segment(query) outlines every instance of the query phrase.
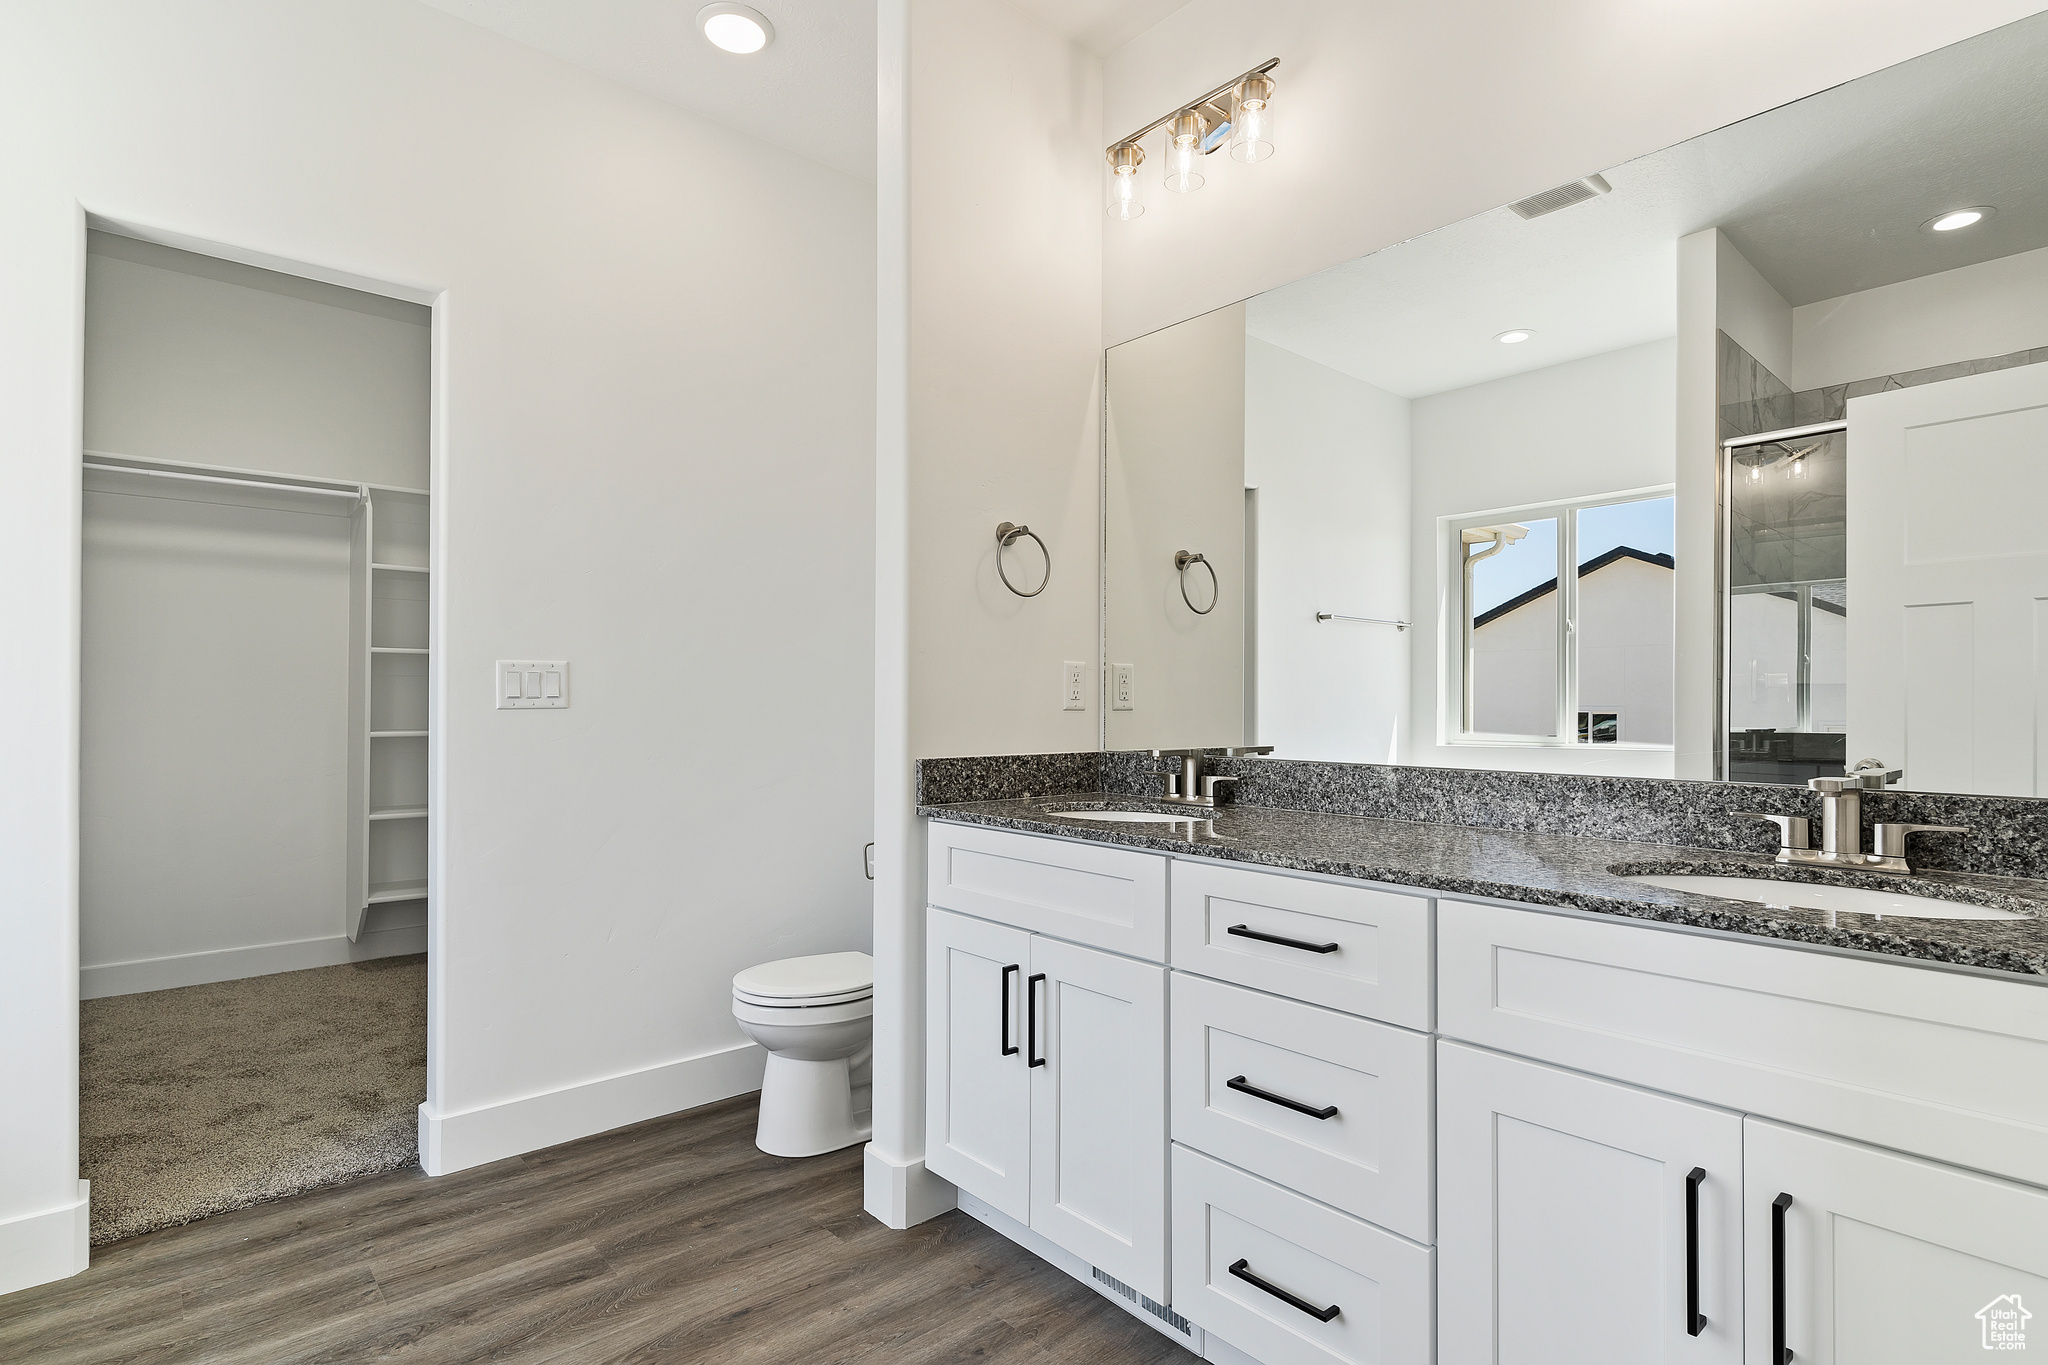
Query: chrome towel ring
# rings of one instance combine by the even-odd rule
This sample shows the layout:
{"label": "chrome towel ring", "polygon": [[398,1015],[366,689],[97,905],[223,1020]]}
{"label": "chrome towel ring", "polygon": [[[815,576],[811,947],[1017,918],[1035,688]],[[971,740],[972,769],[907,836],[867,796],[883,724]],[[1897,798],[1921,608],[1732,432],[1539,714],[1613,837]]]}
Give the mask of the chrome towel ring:
{"label": "chrome towel ring", "polygon": [[[1050,554],[1042,539],[1025,525],[1018,525],[1005,521],[996,528],[995,537],[997,545],[996,567],[1004,586],[1020,597],[1033,597],[1042,593],[1049,582],[1050,574]],[[1021,537],[1028,537],[1038,544],[1045,561],[1044,573],[1040,584],[1029,592],[1020,589],[1008,579],[1003,562],[1003,551]]]}
{"label": "chrome towel ring", "polygon": [[[1180,587],[1183,598],[1190,610],[1199,615],[1206,615],[1214,610],[1220,599],[1220,584],[1213,566],[1201,553],[1184,550],[1176,551],[1174,562],[1180,575]],[[1201,564],[1208,572],[1212,580],[1212,599],[1209,608],[1200,608],[1195,606],[1188,594],[1186,579],[1187,568],[1195,564]]]}

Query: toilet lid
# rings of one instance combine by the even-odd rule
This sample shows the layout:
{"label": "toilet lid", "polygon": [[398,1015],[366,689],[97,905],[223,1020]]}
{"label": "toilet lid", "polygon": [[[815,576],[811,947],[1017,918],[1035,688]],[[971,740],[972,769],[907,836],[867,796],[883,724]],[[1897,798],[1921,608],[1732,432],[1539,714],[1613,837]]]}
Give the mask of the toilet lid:
{"label": "toilet lid", "polygon": [[873,959],[866,953],[845,952],[784,959],[754,966],[735,975],[733,982],[736,997],[760,1003],[781,1004],[825,1004],[856,1000],[873,994]]}

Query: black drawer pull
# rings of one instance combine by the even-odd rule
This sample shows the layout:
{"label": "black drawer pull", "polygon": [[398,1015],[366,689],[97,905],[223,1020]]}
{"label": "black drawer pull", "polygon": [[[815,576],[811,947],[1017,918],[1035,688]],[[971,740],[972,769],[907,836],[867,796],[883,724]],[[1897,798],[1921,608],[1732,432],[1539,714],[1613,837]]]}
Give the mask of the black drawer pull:
{"label": "black drawer pull", "polygon": [[1045,973],[1036,973],[1027,978],[1025,987],[1027,1008],[1026,1051],[1027,1065],[1030,1069],[1047,1065],[1047,1057],[1039,1052],[1038,993],[1035,987],[1047,979]]}
{"label": "black drawer pull", "polygon": [[1228,1268],[1228,1273],[1279,1299],[1302,1312],[1326,1324],[1340,1314],[1342,1308],[1334,1304],[1326,1308],[1319,1308],[1299,1297],[1266,1281],[1248,1269],[1248,1260],[1241,1258]]}
{"label": "black drawer pull", "polygon": [[1318,944],[1254,930],[1243,924],[1228,927],[1225,933],[1319,954],[1326,954],[1339,951],[1341,945],[1336,942]]}
{"label": "black drawer pull", "polygon": [[1000,1026],[1000,1056],[1015,1055],[1020,1049],[1011,1041],[1011,1004],[1010,985],[1013,975],[1021,971],[1020,964],[1009,964],[1001,968],[999,996]]}
{"label": "black drawer pull", "polygon": [[1685,1327],[1688,1335],[1698,1337],[1708,1323],[1706,1317],[1699,1312],[1699,1188],[1706,1174],[1703,1168],[1695,1167],[1687,1174],[1685,1184],[1686,1244],[1686,1296]]}
{"label": "black drawer pull", "polygon": [[1259,1088],[1248,1084],[1246,1076],[1240,1075],[1226,1081],[1227,1088],[1235,1090],[1320,1120],[1326,1120],[1338,1114],[1338,1108],[1333,1105],[1315,1108],[1303,1103]]}
{"label": "black drawer pull", "polygon": [[1780,1193],[1771,1203],[1771,1228],[1772,1356],[1770,1365],[1789,1365],[1795,1353],[1786,1344],[1786,1241],[1785,1212],[1794,1203],[1789,1193]]}

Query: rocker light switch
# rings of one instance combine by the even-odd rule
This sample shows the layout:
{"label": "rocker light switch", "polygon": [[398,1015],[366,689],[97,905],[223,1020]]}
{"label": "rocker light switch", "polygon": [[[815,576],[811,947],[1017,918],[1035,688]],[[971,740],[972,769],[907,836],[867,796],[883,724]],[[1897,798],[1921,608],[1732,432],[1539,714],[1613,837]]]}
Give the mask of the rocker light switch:
{"label": "rocker light switch", "polygon": [[497,660],[496,709],[559,709],[569,706],[569,662],[561,660]]}

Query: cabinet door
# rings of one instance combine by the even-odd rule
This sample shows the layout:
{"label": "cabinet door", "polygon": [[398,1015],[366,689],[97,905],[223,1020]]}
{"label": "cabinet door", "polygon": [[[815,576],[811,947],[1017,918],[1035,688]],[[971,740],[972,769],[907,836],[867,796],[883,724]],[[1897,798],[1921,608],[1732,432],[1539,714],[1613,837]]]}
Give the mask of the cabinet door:
{"label": "cabinet door", "polygon": [[[1920,1365],[1987,1358],[1984,1352],[2048,1347],[2048,1191],[1751,1118],[1744,1122],[1749,1360],[1768,1363],[1781,1348],[1800,1365]],[[2042,1315],[2038,1330],[2029,1330],[2029,1315]]]}
{"label": "cabinet door", "polygon": [[1741,1119],[1731,1113],[1451,1043],[1438,1043],[1438,1137],[1439,1360],[1444,1365],[1732,1365],[1742,1359]]}
{"label": "cabinet door", "polygon": [[1160,1302],[1167,1301],[1167,1132],[1164,968],[1037,936],[1032,941],[1026,1036],[1032,1059],[1031,1130],[1030,1226],[1033,1230]]}
{"label": "cabinet door", "polygon": [[1030,958],[1031,934],[937,909],[927,910],[927,1046],[926,1161],[929,1169],[1022,1223],[1030,1217],[1030,1081],[1023,1044],[1023,991]]}

